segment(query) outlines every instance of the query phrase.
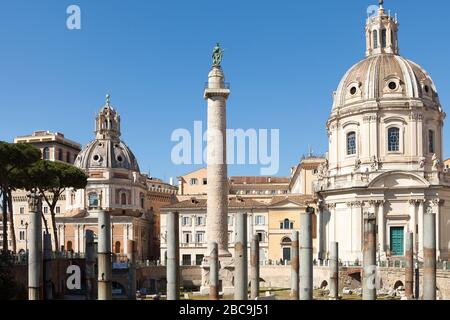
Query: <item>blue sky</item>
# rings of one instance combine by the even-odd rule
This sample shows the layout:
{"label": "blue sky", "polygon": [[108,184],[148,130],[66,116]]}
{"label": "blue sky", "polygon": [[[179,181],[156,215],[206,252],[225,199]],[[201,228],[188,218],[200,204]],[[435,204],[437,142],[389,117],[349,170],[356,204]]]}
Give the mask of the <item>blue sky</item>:
{"label": "blue sky", "polygon": [[[226,49],[223,68],[233,91],[228,102],[228,128],[280,128],[280,175],[289,175],[289,170],[311,146],[317,154],[328,151],[325,124],[331,108],[333,92],[347,69],[364,57],[364,26],[367,7],[377,0],[315,1],[284,0],[280,1],[232,0],[222,1],[200,0],[129,0],[27,0],[2,1],[0,5],[0,140],[12,141],[14,136],[27,134],[37,130],[59,131],[84,145],[93,139],[94,116],[103,104],[106,92],[112,94],[112,103],[121,114],[123,139],[136,154],[142,171],[166,179],[191,171],[196,166],[177,166],[172,164],[170,154],[175,143],[170,140],[171,134],[177,127],[193,130],[194,120],[206,121],[206,103],[203,99],[203,89],[211,63],[211,49],[217,41]],[[402,55],[422,65],[435,80],[444,109],[450,105],[450,48],[448,18],[450,2],[442,0],[417,1],[405,0],[385,0],[385,7],[399,14],[400,26],[399,42]],[[82,30],[66,29],[66,9],[71,3],[81,7]],[[231,166],[230,175],[259,175],[259,166]],[[445,156],[450,157],[450,128],[445,126]]]}

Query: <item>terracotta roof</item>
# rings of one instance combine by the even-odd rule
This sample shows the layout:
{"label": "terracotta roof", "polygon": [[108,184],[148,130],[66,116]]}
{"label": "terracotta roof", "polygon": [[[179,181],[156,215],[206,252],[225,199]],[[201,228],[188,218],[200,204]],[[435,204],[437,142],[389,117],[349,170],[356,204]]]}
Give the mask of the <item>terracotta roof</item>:
{"label": "terracotta roof", "polygon": [[290,178],[286,177],[272,177],[250,176],[237,176],[235,177],[230,177],[230,180],[232,184],[281,184],[288,184],[290,180]]}
{"label": "terracotta roof", "polygon": [[[193,198],[191,199],[179,202],[169,205],[160,208],[164,211],[168,211],[172,209],[202,209],[206,210],[207,206],[207,199],[202,199]],[[241,208],[251,209],[252,208],[263,208],[267,206],[265,204],[251,199],[238,197],[234,197],[230,196],[229,201],[228,207],[232,209]]]}
{"label": "terracotta roof", "polygon": [[233,185],[230,187],[234,190],[287,190],[288,188],[288,184],[283,185],[275,184],[274,185],[270,184],[263,185],[257,184],[258,185],[252,184],[241,184],[239,185]]}
{"label": "terracotta roof", "polygon": [[310,203],[314,202],[314,199],[312,195],[288,195],[284,196],[277,196],[273,197],[272,202],[271,200],[270,206],[273,206],[278,204],[286,200],[287,200],[300,205],[307,205]]}

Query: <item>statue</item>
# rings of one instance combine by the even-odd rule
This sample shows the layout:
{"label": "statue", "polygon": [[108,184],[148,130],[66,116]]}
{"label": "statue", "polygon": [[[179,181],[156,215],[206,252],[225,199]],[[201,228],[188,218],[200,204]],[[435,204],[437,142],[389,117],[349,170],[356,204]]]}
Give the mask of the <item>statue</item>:
{"label": "statue", "polygon": [[213,50],[212,56],[213,60],[213,67],[218,67],[220,68],[223,56],[223,54],[224,50],[221,48],[219,43],[217,43]]}
{"label": "statue", "polygon": [[42,193],[41,193],[37,191],[31,191],[27,192],[27,198],[29,209],[30,212],[41,213],[42,213],[42,197],[43,197]]}
{"label": "statue", "polygon": [[379,0],[379,4],[381,7],[384,3],[384,0]]}
{"label": "statue", "polygon": [[381,161],[374,155],[372,158],[372,162],[371,167],[373,171],[377,171],[379,170],[381,165]]}
{"label": "statue", "polygon": [[433,154],[432,160],[433,164],[433,168],[438,169],[440,169],[441,165],[441,161],[437,156],[436,154]]}
{"label": "statue", "polygon": [[424,168],[426,163],[426,159],[425,157],[421,157],[420,159],[419,157],[419,161],[418,163],[420,168]]}

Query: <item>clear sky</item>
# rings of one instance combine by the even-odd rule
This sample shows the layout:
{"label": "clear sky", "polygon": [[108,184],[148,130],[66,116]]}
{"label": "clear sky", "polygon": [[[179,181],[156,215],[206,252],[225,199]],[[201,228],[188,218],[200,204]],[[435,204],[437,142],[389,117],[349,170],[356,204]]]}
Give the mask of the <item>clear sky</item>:
{"label": "clear sky", "polygon": [[[104,103],[105,94],[110,92],[112,105],[121,113],[123,138],[137,156],[142,171],[165,179],[183,174],[196,168],[192,166],[177,166],[171,163],[171,150],[175,144],[170,139],[173,130],[182,127],[193,131],[194,121],[206,121],[206,103],[203,99],[203,90],[211,64],[211,49],[219,41],[225,49],[223,68],[232,90],[228,103],[228,128],[280,129],[280,175],[289,175],[289,170],[311,146],[316,153],[325,153],[328,147],[325,125],[332,103],[332,94],[347,69],[364,57],[365,43],[364,27],[367,8],[377,0],[313,1],[285,0],[232,0],[222,1],[200,0],[28,0],[0,1],[0,140],[12,141],[14,136],[28,134],[36,130],[58,131],[84,145],[93,139],[94,116]],[[385,0],[385,8],[398,13],[400,22],[399,42],[402,55],[422,65],[435,80],[444,110],[450,105],[450,48],[448,16],[450,2],[446,0]],[[81,7],[81,30],[67,30],[66,25],[66,9],[71,3]],[[230,175],[259,175],[259,166],[231,166]],[[445,128],[445,156],[450,157],[450,130],[448,124]]]}

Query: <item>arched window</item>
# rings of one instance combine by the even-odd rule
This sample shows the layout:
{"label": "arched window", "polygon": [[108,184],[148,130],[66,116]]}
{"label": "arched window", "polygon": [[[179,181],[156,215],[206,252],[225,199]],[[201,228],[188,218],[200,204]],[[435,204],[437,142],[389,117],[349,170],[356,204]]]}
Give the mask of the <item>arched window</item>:
{"label": "arched window", "polygon": [[121,205],[126,205],[127,203],[127,197],[125,193],[122,193],[121,196]]}
{"label": "arched window", "polygon": [[351,132],[347,134],[347,155],[355,155],[356,153],[356,134],[355,132]]}
{"label": "arched window", "polygon": [[288,230],[293,229],[293,224],[295,224],[288,219],[285,219],[284,221],[280,223],[280,229],[284,229]]}
{"label": "arched window", "polygon": [[378,47],[378,32],[379,31],[375,30],[373,32],[373,45],[374,49],[377,49]]}
{"label": "arched window", "polygon": [[119,254],[121,253],[120,249],[121,251],[121,245],[120,241],[116,241],[118,242],[115,242],[115,254]]}
{"label": "arched window", "polygon": [[381,35],[381,42],[382,48],[386,48],[387,46],[387,33],[386,29],[383,29]]}
{"label": "arched window", "polygon": [[428,133],[428,149],[429,153],[435,154],[435,135],[433,130],[429,130]]}
{"label": "arched window", "polygon": [[63,161],[63,151],[60,147],[58,150],[58,159],[59,161]]}
{"label": "arched window", "polygon": [[388,151],[391,152],[396,152],[400,151],[400,129],[395,127],[394,128],[390,128],[388,131]]}
{"label": "arched window", "polygon": [[49,160],[50,158],[50,151],[48,147],[45,147],[43,150],[43,159],[45,160]]}
{"label": "arched window", "polygon": [[286,237],[282,238],[281,244],[283,245],[290,246],[292,242],[290,238],[289,237]]}

